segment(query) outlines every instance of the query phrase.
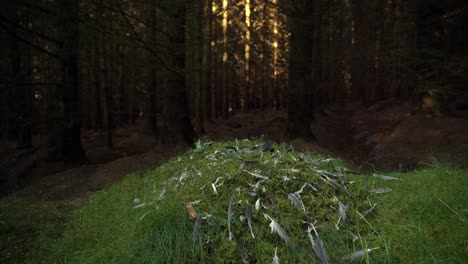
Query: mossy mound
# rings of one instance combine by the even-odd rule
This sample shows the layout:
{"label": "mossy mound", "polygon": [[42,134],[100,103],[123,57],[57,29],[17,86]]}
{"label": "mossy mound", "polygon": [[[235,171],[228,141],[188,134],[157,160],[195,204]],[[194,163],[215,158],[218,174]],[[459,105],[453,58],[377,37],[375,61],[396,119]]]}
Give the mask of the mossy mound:
{"label": "mossy mound", "polygon": [[[71,229],[64,234],[64,240],[88,241],[83,243],[75,243],[58,249],[58,256],[71,255],[70,260],[103,260],[143,262],[184,263],[270,263],[275,256],[283,263],[342,262],[345,256],[362,249],[385,247],[368,219],[377,212],[368,210],[375,208],[368,198],[369,192],[365,190],[366,177],[349,172],[340,161],[310,153],[298,153],[286,144],[271,144],[256,140],[236,140],[222,143],[198,142],[195,149],[169,161],[153,171],[134,175],[93,198],[78,214],[87,217],[76,217]],[[385,250],[377,250],[371,254],[362,254],[362,259],[382,257]],[[77,230],[81,227],[93,226],[92,230]]]}

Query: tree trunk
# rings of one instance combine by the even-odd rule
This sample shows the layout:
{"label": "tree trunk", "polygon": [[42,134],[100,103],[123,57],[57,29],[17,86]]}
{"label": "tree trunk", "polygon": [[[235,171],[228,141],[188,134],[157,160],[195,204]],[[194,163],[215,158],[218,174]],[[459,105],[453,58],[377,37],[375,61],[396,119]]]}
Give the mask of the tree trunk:
{"label": "tree trunk", "polygon": [[168,10],[173,11],[171,12],[172,21],[170,20],[168,24],[169,44],[169,66],[174,71],[169,73],[168,86],[165,90],[164,105],[164,132],[161,136],[164,143],[182,143],[193,144],[196,134],[190,121],[186,96],[186,86],[184,70],[185,66],[185,14],[186,8],[185,1],[179,0],[174,0]]}
{"label": "tree trunk", "polygon": [[[145,127],[146,133],[150,134],[157,138],[158,136],[157,119],[156,115],[157,111],[157,98],[156,98],[158,82],[157,81],[157,72],[158,70],[156,60],[154,57],[150,57],[149,60],[150,67],[149,72],[150,77],[149,86],[147,86],[146,108],[145,111]],[[157,5],[157,0],[151,0],[150,9],[150,21],[151,25],[150,38],[152,43],[157,43]]]}
{"label": "tree trunk", "polygon": [[62,149],[61,153],[65,162],[81,162],[85,160],[85,155],[81,143],[80,121],[79,100],[79,90],[78,67],[79,49],[78,45],[79,41],[79,0],[61,0],[57,2],[60,11],[59,23],[58,27],[62,42],[59,52],[59,56],[62,70],[62,85],[59,93],[63,102],[63,109],[64,117],[62,121]]}
{"label": "tree trunk", "polygon": [[305,21],[311,19],[313,14],[313,2],[305,1],[297,1],[298,5],[296,9],[298,13],[291,17],[289,22],[290,38],[289,84],[288,95],[288,133],[290,137],[313,138],[310,128],[310,124],[313,119],[312,93],[311,83],[312,65],[310,61],[312,57],[312,48],[314,44],[310,35],[312,31]]}

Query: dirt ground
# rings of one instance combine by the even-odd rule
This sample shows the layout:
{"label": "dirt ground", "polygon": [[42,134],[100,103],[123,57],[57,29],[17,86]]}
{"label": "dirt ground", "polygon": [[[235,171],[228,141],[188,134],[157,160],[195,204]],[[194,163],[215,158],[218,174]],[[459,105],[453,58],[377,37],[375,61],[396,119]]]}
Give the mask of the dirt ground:
{"label": "dirt ground", "polygon": [[[436,117],[429,117],[424,114],[412,114],[410,104],[388,101],[366,107],[359,104],[335,104],[315,113],[315,121],[311,127],[316,140],[290,139],[286,138],[287,120],[287,113],[275,111],[244,113],[239,113],[226,120],[206,123],[206,133],[201,137],[212,140],[219,140],[229,138],[263,137],[267,140],[279,142],[287,141],[300,151],[308,150],[342,158],[359,170],[390,170],[403,171],[437,162],[468,165],[468,119],[443,115]],[[157,145],[154,139],[141,133],[140,124],[117,129],[114,134],[115,149],[110,150],[104,146],[105,138],[101,131],[86,131],[83,135],[83,144],[89,159],[87,164],[72,168],[66,168],[61,164],[39,163],[26,177],[26,186],[15,194],[41,200],[65,203],[80,203],[88,194],[102,189],[130,173],[153,168],[165,160],[185,150],[183,146],[171,146]]]}

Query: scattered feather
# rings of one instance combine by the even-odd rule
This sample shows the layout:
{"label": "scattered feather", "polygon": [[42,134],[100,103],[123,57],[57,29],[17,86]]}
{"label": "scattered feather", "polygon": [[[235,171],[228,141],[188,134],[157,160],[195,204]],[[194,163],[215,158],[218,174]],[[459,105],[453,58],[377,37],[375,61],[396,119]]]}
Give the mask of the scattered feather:
{"label": "scattered feather", "polygon": [[372,189],[368,191],[374,193],[379,194],[388,193],[392,191],[392,189],[390,188],[375,188],[377,189]]}
{"label": "scattered feather", "polygon": [[270,143],[266,143],[264,144],[258,149],[262,152],[266,152],[271,150],[272,149],[272,145]]}
{"label": "scattered feather", "polygon": [[245,207],[244,211],[248,224],[252,238],[255,238],[254,233],[253,235],[252,224],[252,213],[247,203],[246,205],[245,203]]}
{"label": "scattered feather", "polygon": [[298,195],[290,193],[288,195],[288,199],[300,210],[301,210],[305,211],[305,207],[301,199]]}
{"label": "scattered feather", "polygon": [[341,202],[339,202],[339,213],[342,221],[344,222],[346,219],[346,214],[349,207],[349,205],[345,205]]}
{"label": "scattered feather", "polygon": [[198,216],[197,215],[196,221],[194,226],[192,236],[193,242],[195,245],[198,241],[199,244],[201,242],[201,238],[199,234],[199,232],[201,225],[203,221],[202,217]]}
{"label": "scattered feather", "polygon": [[364,218],[365,217],[371,213],[375,208],[377,205],[377,203],[373,204],[370,208],[371,209],[369,209],[363,213]]}
{"label": "scattered feather", "polygon": [[163,199],[166,192],[166,188],[164,188],[161,192],[158,197],[158,200],[162,200]]}
{"label": "scattered feather", "polygon": [[265,180],[269,180],[269,177],[265,176],[255,173],[248,171],[244,169],[243,171],[257,178],[259,178]]}
{"label": "scattered feather", "polygon": [[326,251],[324,247],[323,241],[317,236],[314,247],[313,247],[316,254],[322,262],[323,263],[325,264],[328,263],[328,259]]}
{"label": "scattered feather", "polygon": [[202,176],[202,173],[194,166],[191,167],[194,172],[200,177]]}
{"label": "scattered feather", "polygon": [[270,226],[271,230],[272,233],[276,233],[283,239],[286,244],[292,248],[296,248],[294,244],[286,233],[285,231],[276,221],[266,214],[264,214],[265,218],[269,219],[271,222],[269,226]]}
{"label": "scattered feather", "polygon": [[287,182],[285,181],[290,181],[290,179],[286,176],[282,176],[280,177],[282,181]]}
{"label": "scattered feather", "polygon": [[239,251],[240,255],[241,255],[242,263],[247,264],[249,263],[247,258],[248,258],[247,250],[241,237],[236,233],[235,232],[234,237],[235,241]]}
{"label": "scattered feather", "polygon": [[305,187],[309,186],[312,187],[312,185],[310,184],[311,183],[305,182],[299,191],[295,192],[294,194],[299,196],[299,195],[303,193]]}
{"label": "scattered feather", "polygon": [[376,178],[377,178],[388,181],[395,180],[402,180],[400,179],[395,177],[383,175],[373,173],[375,174],[371,175]]}
{"label": "scattered feather", "polygon": [[279,264],[280,262],[279,257],[277,255],[277,248],[275,248],[275,252],[272,262],[272,264]]}
{"label": "scattered feather", "polygon": [[142,201],[138,198],[135,198],[133,202],[135,204],[137,204],[141,202]]}
{"label": "scattered feather", "polygon": [[[328,257],[326,251],[324,247],[323,242],[319,237],[319,236],[314,226],[314,224],[311,224],[312,228],[309,227],[307,233],[308,231],[308,236],[310,241],[312,245],[312,247],[317,256],[321,261],[322,263],[327,264],[328,262]],[[316,238],[315,241],[311,233],[312,229],[314,231],[316,235]]]}
{"label": "scattered feather", "polygon": [[141,208],[147,205],[144,203],[143,203],[135,206],[133,207],[135,208]]}
{"label": "scattered feather", "polygon": [[260,198],[258,198],[255,204],[255,208],[257,212],[258,211],[260,207]]}
{"label": "scattered feather", "polygon": [[142,215],[139,219],[139,221],[143,220],[150,212],[151,214],[151,211],[148,211]]}
{"label": "scattered feather", "polygon": [[215,184],[213,183],[211,184],[214,194],[217,195],[218,195],[217,188]]}
{"label": "scattered feather", "polygon": [[234,202],[234,194],[232,194],[230,198],[229,204],[228,207],[228,227],[229,237],[229,241],[232,241],[231,224],[231,220],[234,214],[233,206]]}
{"label": "scattered feather", "polygon": [[354,252],[348,255],[343,256],[341,259],[341,261],[351,261],[349,262],[359,261],[367,254],[379,248],[377,247],[375,248],[365,249],[357,251]]}

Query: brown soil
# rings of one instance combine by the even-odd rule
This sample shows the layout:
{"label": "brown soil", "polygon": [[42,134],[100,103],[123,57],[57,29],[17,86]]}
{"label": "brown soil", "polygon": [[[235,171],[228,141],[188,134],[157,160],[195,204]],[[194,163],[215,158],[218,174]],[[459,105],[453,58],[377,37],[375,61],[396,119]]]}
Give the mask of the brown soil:
{"label": "brown soil", "polygon": [[367,107],[357,104],[335,105],[315,114],[316,120],[313,130],[318,142],[327,149],[360,167],[367,167],[367,170],[389,170],[404,171],[413,169],[418,166],[432,164],[436,162],[464,165],[468,165],[468,119],[459,118],[446,115],[432,116],[426,113],[412,113],[412,108],[410,104],[404,102],[386,101]]}
{"label": "brown soil", "polygon": [[[436,160],[441,162],[466,165],[468,160],[468,120],[449,116],[429,117],[423,114],[411,114],[410,104],[387,101],[366,108],[359,104],[344,104],[331,106],[315,114],[315,121],[311,128],[315,136],[315,141],[286,138],[287,117],[286,113],[270,111],[264,112],[240,113],[228,119],[206,124],[206,133],[203,137],[213,140],[236,138],[261,137],[278,142],[287,141],[300,151],[308,150],[339,157],[364,170],[382,169],[387,170],[407,170]],[[86,196],[109,185],[130,173],[156,167],[164,160],[184,151],[184,147],[156,145],[154,139],[141,133],[140,124],[119,129],[114,134],[115,147],[111,150],[105,147],[104,133],[97,131],[88,131],[84,133],[83,142],[90,162],[82,166],[67,169],[61,164],[42,163],[37,166],[27,177],[27,186],[16,194],[45,201],[53,201],[63,203],[80,203]]]}

